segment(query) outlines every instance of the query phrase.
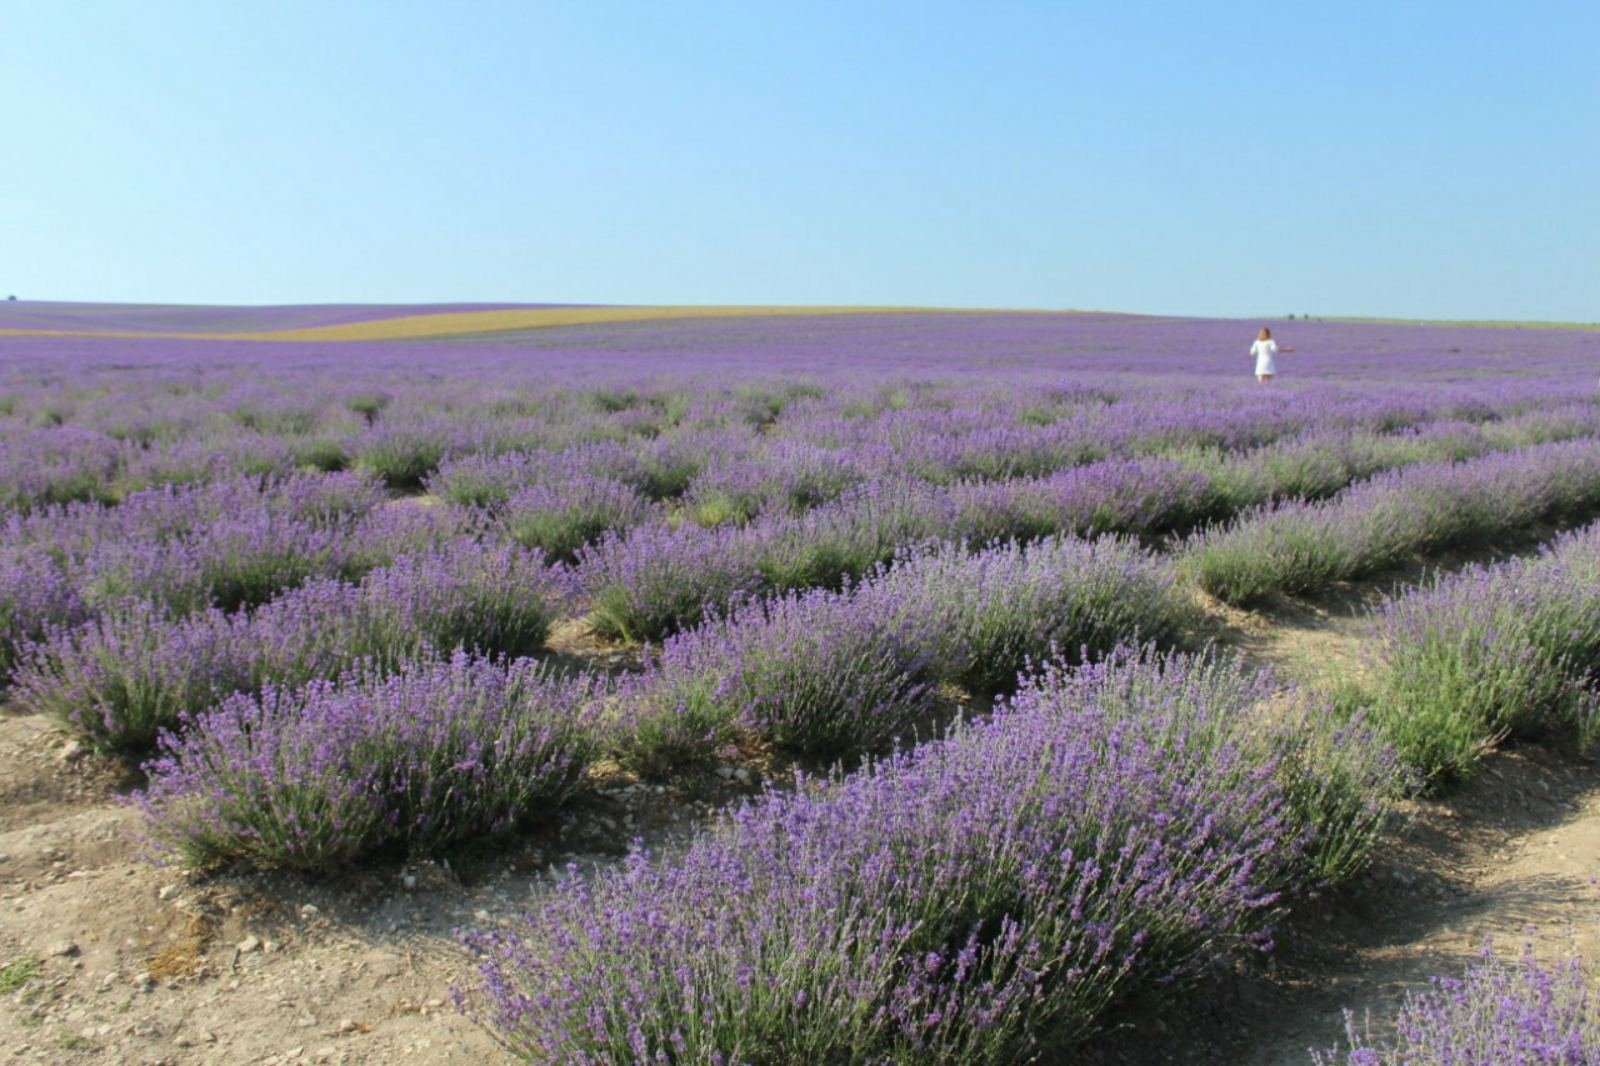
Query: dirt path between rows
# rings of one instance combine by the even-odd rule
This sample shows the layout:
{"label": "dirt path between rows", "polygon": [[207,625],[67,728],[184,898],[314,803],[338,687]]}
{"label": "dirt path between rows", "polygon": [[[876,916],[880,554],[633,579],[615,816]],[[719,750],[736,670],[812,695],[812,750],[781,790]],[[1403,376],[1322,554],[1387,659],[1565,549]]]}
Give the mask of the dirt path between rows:
{"label": "dirt path between rows", "polygon": [[[450,1006],[448,988],[465,970],[451,930],[511,920],[548,881],[550,863],[611,861],[629,838],[677,839],[734,797],[760,787],[759,775],[729,771],[680,790],[634,785],[606,788],[544,832],[475,862],[465,878],[441,865],[376,864],[320,881],[284,876],[228,876],[193,882],[141,859],[138,812],[116,798],[137,780],[123,769],[87,753],[51,724],[0,711],[0,1062],[157,1064],[472,1063],[501,1060],[494,1042]],[[1279,951],[1182,993],[1133,1004],[1113,1021],[1115,1028],[1072,1060],[1091,1063],[1227,1063],[1245,1066],[1305,1066],[1308,1047],[1328,1047],[1342,1034],[1346,1006],[1380,1021],[1430,974],[1458,972],[1489,936],[1513,952],[1530,934],[1543,953],[1558,954],[1571,942],[1600,962],[1600,769],[1554,752],[1525,746],[1493,755],[1476,781],[1446,800],[1414,803],[1384,846],[1375,868],[1353,888],[1300,904],[1282,929]],[[1307,605],[1282,604],[1254,614],[1212,609],[1217,637],[1255,662],[1297,677],[1321,677],[1356,654],[1377,583]]]}

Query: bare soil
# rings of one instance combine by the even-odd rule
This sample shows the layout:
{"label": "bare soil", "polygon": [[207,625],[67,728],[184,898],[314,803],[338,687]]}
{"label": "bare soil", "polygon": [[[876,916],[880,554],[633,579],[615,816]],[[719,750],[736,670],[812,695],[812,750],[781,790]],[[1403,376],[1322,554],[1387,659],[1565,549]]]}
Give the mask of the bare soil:
{"label": "bare soil", "polygon": [[[554,866],[611,863],[636,836],[667,849],[732,801],[787,776],[790,768],[758,750],[671,786],[645,784],[603,768],[584,799],[552,824],[484,854],[461,854],[452,864],[381,861],[319,881],[285,875],[225,874],[196,878],[148,863],[141,854],[140,817],[122,798],[140,779],[129,767],[87,752],[49,721],[0,711],[0,1062],[169,1064],[474,1063],[500,1060],[495,1043],[450,1005],[449,989],[469,965],[454,943],[453,929],[513,920],[549,882]],[[1513,952],[1527,939],[1552,956],[1572,946],[1600,960],[1600,768],[1558,752],[1522,745],[1492,754],[1476,779],[1450,797],[1410,804],[1369,874],[1348,890],[1296,903],[1280,934],[1280,950],[1174,994],[1148,998],[1117,1013],[1109,1032],[1073,1058],[1097,1066],[1137,1063],[1307,1064],[1309,1047],[1327,1048],[1344,1033],[1344,1008],[1371,1015],[1375,1029],[1429,974],[1458,972],[1488,939]],[[1371,604],[1399,578],[1392,574],[1309,604],[1282,602],[1251,614],[1207,606],[1215,637],[1255,662],[1312,681],[1356,661]],[[632,658],[580,629],[564,629],[556,637],[560,658],[613,669],[630,667]]]}

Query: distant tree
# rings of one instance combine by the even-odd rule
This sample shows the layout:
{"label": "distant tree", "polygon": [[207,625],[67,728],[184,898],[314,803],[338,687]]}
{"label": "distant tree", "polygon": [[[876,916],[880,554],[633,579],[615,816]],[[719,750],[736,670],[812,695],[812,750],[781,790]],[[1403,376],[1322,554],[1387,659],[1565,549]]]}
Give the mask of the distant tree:
{"label": "distant tree", "polygon": [[17,301],[18,297],[13,294],[7,296],[8,302],[12,302]]}
{"label": "distant tree", "polygon": [[1289,313],[1287,317],[1289,321],[1294,321],[1296,317],[1294,313]]}

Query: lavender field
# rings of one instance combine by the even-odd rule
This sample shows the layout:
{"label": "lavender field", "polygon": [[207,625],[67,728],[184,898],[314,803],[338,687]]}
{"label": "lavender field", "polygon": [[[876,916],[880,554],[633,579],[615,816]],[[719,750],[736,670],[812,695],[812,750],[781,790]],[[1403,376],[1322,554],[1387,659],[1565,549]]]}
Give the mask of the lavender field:
{"label": "lavender field", "polygon": [[[384,884],[377,902],[341,912],[362,930],[416,869],[481,869],[499,901],[432,921],[434,1007],[407,1015],[411,1042],[333,1049],[347,1061],[481,1061],[492,1054],[546,1063],[1114,1063],[1117,1038],[1157,1003],[1206,1002],[1220,973],[1263,966],[1306,913],[1361,894],[1406,820],[1471,793],[1497,745],[1533,744],[1570,768],[1600,734],[1600,392],[1596,332],[1283,320],[1279,378],[1259,385],[1246,352],[1259,322],[1066,313],[729,309],[653,321],[596,309],[523,306],[180,308],[0,303],[0,682],[7,723],[48,723],[76,775],[101,775],[76,812],[115,807],[131,865],[181,895],[304,893],[304,885]],[[1239,636],[1352,595],[1365,597],[1347,659],[1319,672],[1289,669]],[[227,920],[194,914],[190,966],[163,977],[146,961],[140,992],[184,1002],[271,960],[220,942]],[[1467,1028],[1510,971],[1482,968],[1401,1016],[1405,1041],[1446,1013]],[[53,958],[1,926],[0,974],[44,1024],[62,1024],[43,985]],[[48,828],[50,783],[6,776],[0,857]],[[1549,1046],[1598,1050],[1581,980],[1527,1027]],[[1285,1034],[1294,1056],[1232,1061],[1415,1061],[1362,1032],[1346,1053],[1322,1029]],[[246,1061],[270,1054],[211,1012],[222,1039],[173,1061]],[[316,331],[431,318],[464,327],[363,341]],[[0,861],[0,882],[19,899],[49,882]],[[168,1039],[135,1035],[68,1050],[122,1055]],[[137,966],[108,943],[94,966]]]}

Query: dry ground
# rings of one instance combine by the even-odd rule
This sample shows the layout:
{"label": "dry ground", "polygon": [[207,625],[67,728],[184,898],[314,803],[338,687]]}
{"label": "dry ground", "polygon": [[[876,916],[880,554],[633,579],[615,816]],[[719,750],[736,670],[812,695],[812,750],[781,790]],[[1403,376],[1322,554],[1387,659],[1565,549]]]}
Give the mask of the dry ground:
{"label": "dry ground", "polygon": [[[496,854],[458,859],[457,866],[380,863],[318,882],[289,876],[232,875],[193,880],[141,860],[138,813],[118,799],[137,779],[124,768],[84,751],[48,721],[0,712],[0,1062],[176,1064],[329,1063],[474,1063],[497,1060],[493,1041],[450,1007],[448,988],[464,972],[451,930],[510,919],[547,880],[550,863],[606,863],[635,835],[667,845],[781,768],[752,761],[666,790],[614,779],[555,824]],[[1491,756],[1478,780],[1446,800],[1415,803],[1386,844],[1373,871],[1352,889],[1300,906],[1281,932],[1281,951],[1179,996],[1156,997],[1120,1012],[1114,1030],[1081,1056],[1090,1063],[1228,1063],[1250,1066],[1307,1064],[1307,1047],[1326,1047],[1341,1035],[1346,1006],[1381,1019],[1429,974],[1460,970],[1487,937],[1514,951],[1530,934],[1543,952],[1559,953],[1571,939],[1593,959],[1600,956],[1600,769],[1544,749],[1520,746]],[[1321,677],[1359,652],[1363,617],[1394,576],[1309,605],[1279,604],[1253,614],[1211,609],[1217,635],[1254,661],[1302,677]],[[577,632],[563,632],[562,656],[615,667],[614,654]]]}

